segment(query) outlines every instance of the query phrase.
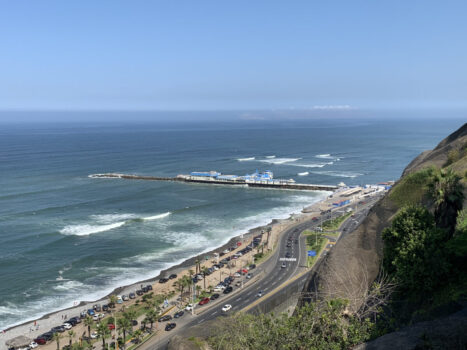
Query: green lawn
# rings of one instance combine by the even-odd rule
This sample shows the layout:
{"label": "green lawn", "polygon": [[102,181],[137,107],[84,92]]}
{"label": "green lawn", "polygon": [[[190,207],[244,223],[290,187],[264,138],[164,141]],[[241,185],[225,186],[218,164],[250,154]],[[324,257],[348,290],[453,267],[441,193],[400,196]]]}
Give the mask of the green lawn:
{"label": "green lawn", "polygon": [[339,228],[343,221],[345,221],[351,214],[352,216],[352,212],[349,212],[342,216],[325,221],[322,225],[323,230],[336,230]]}
{"label": "green lawn", "polygon": [[319,255],[322,249],[325,247],[327,240],[325,237],[323,237],[321,233],[317,232],[313,232],[309,230],[307,230],[302,233],[306,238],[306,250],[315,250],[317,254],[315,257],[307,257],[307,265],[311,267]]}

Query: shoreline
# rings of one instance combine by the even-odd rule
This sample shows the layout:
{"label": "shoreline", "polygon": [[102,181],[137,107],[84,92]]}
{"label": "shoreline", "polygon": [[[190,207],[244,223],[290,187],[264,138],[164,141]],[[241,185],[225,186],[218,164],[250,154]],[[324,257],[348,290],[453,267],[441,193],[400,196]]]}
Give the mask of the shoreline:
{"label": "shoreline", "polygon": [[[185,259],[181,262],[162,270],[155,276],[126,285],[114,288],[111,292],[100,298],[92,300],[82,300],[76,305],[51,311],[38,318],[27,320],[4,329],[0,331],[0,339],[5,340],[10,339],[18,335],[14,331],[24,327],[24,330],[20,334],[28,336],[28,328],[31,323],[37,321],[37,323],[48,320],[59,314],[68,313],[72,316],[77,315],[84,309],[97,303],[103,304],[113,294],[117,295],[128,294],[139,288],[141,284],[152,284],[157,283],[159,279],[173,273],[177,274],[195,265],[195,260],[198,259],[205,261],[204,257],[208,254],[211,258],[214,253],[218,253],[227,248],[235,245],[240,241],[250,239],[268,227],[274,228],[284,222],[292,222],[296,216],[309,216],[308,212],[302,211],[311,206],[315,206],[323,203],[329,198],[329,194],[334,192],[322,191],[315,191],[324,195],[315,202],[303,207],[299,213],[295,212],[289,213],[287,217],[282,219],[272,219],[269,223],[251,228],[245,233],[238,234],[232,237],[225,243],[214,248],[208,248],[194,256]],[[6,348],[3,341],[0,344],[0,349]],[[47,330],[41,329],[39,333],[43,333]],[[35,329],[32,333],[36,333]]]}

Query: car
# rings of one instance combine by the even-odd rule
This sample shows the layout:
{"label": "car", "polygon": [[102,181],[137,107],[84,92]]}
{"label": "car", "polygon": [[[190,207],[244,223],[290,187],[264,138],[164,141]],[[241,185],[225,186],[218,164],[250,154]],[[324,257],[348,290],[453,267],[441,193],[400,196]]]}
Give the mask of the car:
{"label": "car", "polygon": [[256,265],[254,264],[250,264],[249,267],[250,270],[256,268]]}
{"label": "car", "polygon": [[201,280],[205,277],[201,274],[198,274],[194,277],[200,280]]}
{"label": "car", "polygon": [[87,313],[89,316],[93,316],[95,313],[94,309],[89,309],[88,308]]}
{"label": "car", "polygon": [[168,279],[166,278],[161,278],[160,280],[159,278],[159,283],[163,284],[164,283],[168,282]]}
{"label": "car", "polygon": [[249,272],[246,276],[247,279],[251,279],[253,275],[250,273]]}
{"label": "car", "polygon": [[228,304],[227,304],[223,306],[222,309],[223,312],[228,312],[232,307],[232,305]]}
{"label": "car", "polygon": [[135,293],[130,293],[129,296],[130,299],[135,299],[136,297]]}
{"label": "car", "polygon": [[98,321],[99,319],[99,318],[98,314],[96,314],[92,316],[92,318],[94,321]]}
{"label": "car", "polygon": [[296,244],[298,244],[298,240],[297,239],[293,242]]}
{"label": "car", "polygon": [[74,318],[67,320],[66,323],[70,324],[72,326],[76,326],[78,322],[77,323],[76,319],[72,319]]}
{"label": "car", "polygon": [[128,301],[129,299],[128,295],[122,295],[122,300],[124,301]]}
{"label": "car", "polygon": [[34,348],[38,347],[39,344],[36,342],[32,341],[29,345],[30,350],[31,349],[35,349]]}
{"label": "car", "polygon": [[153,290],[152,285],[147,285],[146,287],[149,291]]}
{"label": "car", "polygon": [[131,322],[132,326],[137,326],[138,325],[138,321],[136,320],[132,320]]}
{"label": "car", "polygon": [[172,319],[172,316],[170,315],[166,315],[161,317],[158,319],[158,322],[163,322],[168,321]]}
{"label": "car", "polygon": [[179,318],[183,316],[184,314],[184,312],[185,311],[181,310],[179,311],[174,314],[174,318]]}
{"label": "car", "polygon": [[225,294],[229,294],[231,291],[232,293],[233,287],[230,286],[226,288],[223,292]]}
{"label": "car", "polygon": [[[316,221],[314,222],[318,221],[318,218],[317,217],[313,217],[312,220],[312,221]],[[325,213],[323,212],[320,214],[322,215]]]}
{"label": "car", "polygon": [[140,296],[144,294],[145,293],[141,290],[137,290],[136,293],[139,297]]}
{"label": "car", "polygon": [[69,320],[73,320],[76,321],[77,325],[78,324],[82,322],[80,318],[81,317],[74,317]]}
{"label": "car", "polygon": [[145,287],[147,286],[143,287],[140,289],[144,292],[142,293],[147,293],[149,291],[147,287]]}
{"label": "car", "polygon": [[186,311],[192,311],[193,309],[193,304],[188,304],[185,308]]}
{"label": "car", "polygon": [[48,341],[52,339],[53,337],[54,332],[48,331],[50,332],[47,332],[41,335],[40,337],[42,337]]}
{"label": "car", "polygon": [[110,323],[107,325],[109,330],[114,330],[115,329],[115,325],[111,323]]}
{"label": "car", "polygon": [[169,279],[173,279],[177,278],[177,274],[171,274],[169,277]]}
{"label": "car", "polygon": [[107,312],[105,311],[109,311],[109,306],[106,304],[102,306],[102,311]]}
{"label": "car", "polygon": [[291,253],[289,252],[287,252],[285,256],[286,258],[290,258],[291,257]]}
{"label": "car", "polygon": [[118,304],[122,304],[123,302],[122,296],[118,295],[120,296],[117,296],[117,302]]}
{"label": "car", "polygon": [[219,292],[224,290],[226,287],[226,286],[220,284],[218,285],[214,288],[215,293],[216,292]]}
{"label": "car", "polygon": [[100,312],[101,310],[101,305],[99,304],[97,304],[93,306],[93,308],[96,312]]}
{"label": "car", "polygon": [[286,268],[287,266],[285,262],[283,264],[282,262],[281,268]]}
{"label": "car", "polygon": [[62,333],[66,330],[65,327],[61,326],[55,326],[57,327],[53,327],[51,330],[51,332],[55,333],[57,332]]}
{"label": "car", "polygon": [[213,265],[213,267],[212,268],[217,271],[218,269],[219,271],[219,266]]}
{"label": "car", "polygon": [[256,296],[258,297],[262,297],[263,296],[263,292],[261,289],[257,294]]}
{"label": "car", "polygon": [[212,300],[217,300],[215,299],[219,298],[220,295],[216,293],[214,294],[212,294],[210,298]]}
{"label": "car", "polygon": [[291,246],[291,244],[289,243],[285,246],[288,248],[292,247]]}
{"label": "car", "polygon": [[234,272],[234,277],[241,277],[241,274],[237,272],[235,274]]}
{"label": "car", "polygon": [[240,287],[242,283],[240,282],[242,281],[237,281],[235,284],[236,287]]}
{"label": "car", "polygon": [[200,305],[204,305],[208,303],[209,303],[210,299],[206,297],[207,298],[203,298],[198,304]]}
{"label": "car", "polygon": [[65,323],[61,326],[65,328],[65,330],[70,330],[72,327],[73,326],[69,323]]}
{"label": "car", "polygon": [[94,331],[90,334],[90,338],[93,339],[99,338],[98,337],[98,333],[95,331]]}
{"label": "car", "polygon": [[47,340],[41,336],[40,336],[36,338],[35,337],[34,342],[40,345],[42,345],[46,344]]}
{"label": "car", "polygon": [[165,328],[166,331],[170,331],[176,327],[176,323],[168,323]]}

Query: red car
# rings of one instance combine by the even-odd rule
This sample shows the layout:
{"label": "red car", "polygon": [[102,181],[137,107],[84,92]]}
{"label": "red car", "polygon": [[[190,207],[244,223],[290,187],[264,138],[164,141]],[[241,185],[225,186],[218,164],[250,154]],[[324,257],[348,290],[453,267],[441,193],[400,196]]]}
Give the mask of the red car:
{"label": "red car", "polygon": [[115,325],[110,323],[111,324],[108,324],[109,331],[110,330],[114,330],[115,329]]}
{"label": "red car", "polygon": [[199,303],[199,305],[203,305],[208,303],[210,300],[210,299],[206,297],[207,298],[203,298]]}
{"label": "red car", "polygon": [[47,343],[45,342],[47,342],[45,338],[39,337],[35,339],[34,338],[34,342],[35,342],[40,345],[43,345]]}
{"label": "red car", "polygon": [[318,218],[317,217],[313,217],[312,220],[314,221],[318,221]]}

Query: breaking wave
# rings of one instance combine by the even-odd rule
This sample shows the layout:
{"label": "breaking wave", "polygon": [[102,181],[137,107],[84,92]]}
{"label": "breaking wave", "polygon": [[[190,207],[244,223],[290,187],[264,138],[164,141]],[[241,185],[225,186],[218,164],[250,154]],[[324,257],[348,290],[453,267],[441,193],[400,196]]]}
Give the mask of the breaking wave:
{"label": "breaking wave", "polygon": [[140,217],[135,214],[117,214],[95,215],[91,215],[91,219],[99,224],[84,224],[70,225],[66,226],[58,232],[65,235],[86,236],[93,234],[99,233],[115,229],[120,227],[133,221],[150,221],[164,218],[170,215],[172,213],[170,212],[160,214],[151,216],[144,217]]}
{"label": "breaking wave", "polygon": [[237,161],[251,161],[255,160],[255,157],[249,157],[245,158],[238,158]]}
{"label": "breaking wave", "polygon": [[302,158],[268,158],[270,159],[257,160],[260,162],[272,164],[280,164],[296,162]]}
{"label": "breaking wave", "polygon": [[305,176],[309,175],[309,172],[301,172],[296,175],[300,176]]}
{"label": "breaking wave", "polygon": [[331,176],[335,177],[354,178],[364,175],[364,174],[353,172],[347,172],[329,171],[313,171],[312,173],[314,174]]}

